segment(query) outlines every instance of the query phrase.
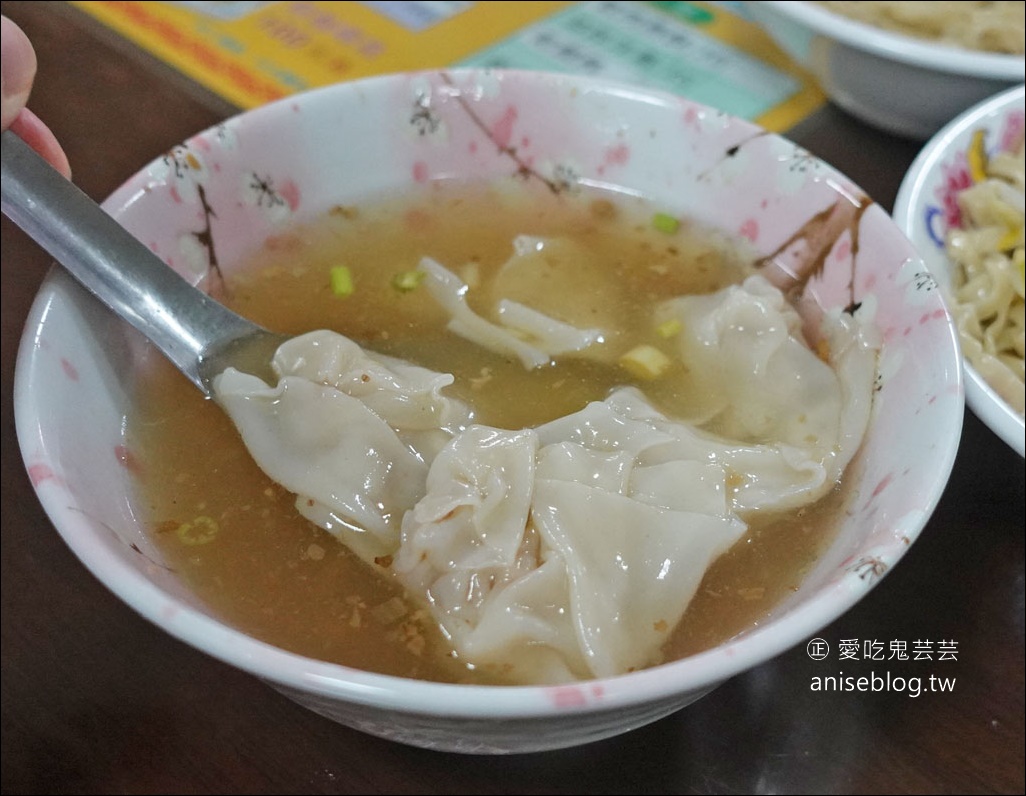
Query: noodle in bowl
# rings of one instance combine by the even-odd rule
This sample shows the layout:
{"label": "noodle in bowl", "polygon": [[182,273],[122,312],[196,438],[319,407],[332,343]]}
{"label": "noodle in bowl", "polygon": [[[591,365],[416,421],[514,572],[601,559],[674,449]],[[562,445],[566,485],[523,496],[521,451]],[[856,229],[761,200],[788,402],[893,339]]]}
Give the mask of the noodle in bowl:
{"label": "noodle in bowl", "polygon": [[[745,3],[745,8],[789,56],[812,72],[833,102],[864,121],[889,132],[924,141],[962,111],[1000,91],[1022,82],[1026,76],[1026,64],[1022,54],[968,49],[965,45],[913,36],[840,14],[820,3],[770,0]],[[939,7],[933,3],[909,3],[916,7]],[[984,28],[974,39],[987,35]],[[860,8],[871,3],[853,3]]]}
{"label": "noodle in bowl", "polygon": [[878,28],[967,50],[1024,55],[1024,37],[1026,30],[1022,2],[959,2],[948,0],[937,2],[923,2],[916,0],[857,2],[850,0],[819,0],[818,4],[834,12]]}
{"label": "noodle in bowl", "polygon": [[1020,86],[991,97],[953,120],[928,143],[910,168],[898,192],[893,216],[918,249],[945,292],[960,329],[961,344],[966,358],[967,404],[994,432],[1021,455],[1025,455],[1023,407],[1023,184],[1024,86]]}

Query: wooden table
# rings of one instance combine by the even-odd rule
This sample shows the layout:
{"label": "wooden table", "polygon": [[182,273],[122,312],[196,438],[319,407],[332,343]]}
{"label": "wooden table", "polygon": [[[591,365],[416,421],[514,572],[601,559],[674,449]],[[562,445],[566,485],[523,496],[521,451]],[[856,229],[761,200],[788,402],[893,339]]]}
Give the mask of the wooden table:
{"label": "wooden table", "polygon": [[[902,562],[859,605],[820,633],[824,639],[956,640],[957,661],[925,663],[916,673],[958,678],[951,693],[818,693],[809,688],[817,666],[800,646],[733,680],[679,713],[619,738],[565,751],[512,757],[464,757],[405,747],[357,732],[304,710],[253,677],[193,650],[139,617],[99,584],[68,549],[45,517],[25,474],[14,431],[12,388],[18,336],[50,259],[4,218],[2,230],[2,758],[2,793],[741,793],[1023,793],[1024,788],[1024,462],[968,412],[962,442],[948,489],[929,524]],[[3,2],[2,11],[26,29],[39,53],[40,71],[31,107],[51,125],[68,150],[77,184],[100,200],[149,160],[235,110],[62,3]],[[919,144],[877,133],[830,106],[789,133],[792,138],[844,171],[888,209]],[[869,676],[872,661],[850,671]]]}

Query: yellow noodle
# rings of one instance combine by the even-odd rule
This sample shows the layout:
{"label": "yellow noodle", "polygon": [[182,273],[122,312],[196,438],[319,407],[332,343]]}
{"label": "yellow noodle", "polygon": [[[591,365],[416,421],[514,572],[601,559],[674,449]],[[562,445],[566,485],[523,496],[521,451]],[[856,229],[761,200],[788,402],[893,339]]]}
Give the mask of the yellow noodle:
{"label": "yellow noodle", "polygon": [[1026,50],[1026,23],[1024,19],[1025,2],[901,1],[896,2],[864,0],[853,2],[849,0],[822,0],[818,4],[836,13],[876,27],[914,37],[973,50],[1023,55]]}
{"label": "yellow noodle", "polygon": [[1017,152],[996,154],[986,165],[985,178],[961,192],[958,197],[964,228],[949,230],[946,247],[955,268],[953,283],[953,313],[957,322],[965,355],[988,384],[1020,414],[1024,414],[1024,279],[1024,150],[1021,140]]}

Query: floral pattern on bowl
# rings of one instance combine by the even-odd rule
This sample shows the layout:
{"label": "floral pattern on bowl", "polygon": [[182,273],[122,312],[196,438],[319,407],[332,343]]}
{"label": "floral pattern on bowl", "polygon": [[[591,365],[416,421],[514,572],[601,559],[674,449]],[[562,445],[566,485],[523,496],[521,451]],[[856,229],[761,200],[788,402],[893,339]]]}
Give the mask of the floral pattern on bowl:
{"label": "floral pattern on bowl", "polygon": [[[998,127],[991,130],[985,127],[974,128],[968,142],[960,142],[960,148],[939,164],[942,180],[934,190],[935,201],[926,204],[922,211],[929,236],[937,248],[944,250],[946,235],[949,230],[963,228],[962,212],[957,198],[959,193],[978,181],[969,163],[971,154],[977,146],[983,146],[989,158],[997,153],[1013,151],[1021,141],[1026,130],[1026,110],[1014,107],[1008,114],[998,119]],[[997,131],[996,141],[987,141],[987,133]]]}

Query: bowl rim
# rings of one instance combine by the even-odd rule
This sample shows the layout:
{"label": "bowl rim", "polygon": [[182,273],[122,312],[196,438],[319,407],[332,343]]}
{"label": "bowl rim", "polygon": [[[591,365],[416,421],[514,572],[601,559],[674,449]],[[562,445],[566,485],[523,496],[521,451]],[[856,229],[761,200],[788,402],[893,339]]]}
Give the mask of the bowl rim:
{"label": "bowl rim", "polygon": [[837,40],[853,48],[917,67],[951,73],[1012,82],[1026,80],[1026,61],[1021,55],[976,51],[941,43],[933,43],[897,32],[885,30],[836,13],[807,0],[761,0],[751,5],[770,7],[777,13],[810,28],[824,37]]}
{"label": "bowl rim", "polygon": [[[823,586],[808,602],[786,609],[786,623],[772,619],[707,651],[630,673],[560,685],[481,685],[441,683],[376,673],[292,653],[258,639],[204,613],[165,591],[131,566],[113,541],[104,541],[110,547],[82,542],[92,533],[86,515],[69,501],[67,493],[46,481],[32,485],[49,519],[73,552],[109,591],[165,632],[196,649],[270,683],[317,695],[407,714],[495,720],[541,718],[565,714],[604,713],[703,693],[733,676],[768,661],[806,640],[852,608],[879,581],[843,578]],[[23,453],[43,443],[47,418],[40,416],[29,392],[39,352],[33,344],[50,311],[48,301],[57,285],[65,284],[87,296],[87,291],[56,265],[44,280],[29,312],[19,346],[15,371],[14,404],[17,437]],[[305,97],[336,91],[359,91],[416,73],[471,73],[496,70],[456,68],[399,72],[372,76],[322,87],[241,112],[219,123],[226,124],[239,116],[278,113]],[[701,104],[657,89],[584,76],[500,69],[532,80],[566,82],[601,92],[627,93],[642,100],[654,96]],[[960,432],[945,440],[933,460],[944,485],[953,468]],[[557,696],[569,688],[587,695],[601,692],[601,698],[568,705]],[[923,517],[931,516],[944,491],[939,485],[920,508]],[[963,389],[962,369],[956,357],[949,387],[961,397]],[[147,167],[145,163],[107,198],[108,203]],[[923,520],[907,536],[910,544],[925,524]],[[961,412],[955,430],[961,431]]]}
{"label": "bowl rim", "polygon": [[[927,141],[912,163],[902,181],[897,192],[892,216],[905,234],[914,243],[919,211],[926,197],[926,184],[940,163],[955,152],[954,145],[977,128],[986,117],[995,117],[1018,104],[1020,108],[1026,96],[1026,84],[1005,89],[983,100],[956,116]],[[966,401],[970,409],[1000,438],[1021,456],[1026,458],[1026,422],[986,381],[968,360],[964,359],[963,366],[966,376]],[[931,268],[931,259],[946,260],[943,252],[920,252],[927,269]]]}

